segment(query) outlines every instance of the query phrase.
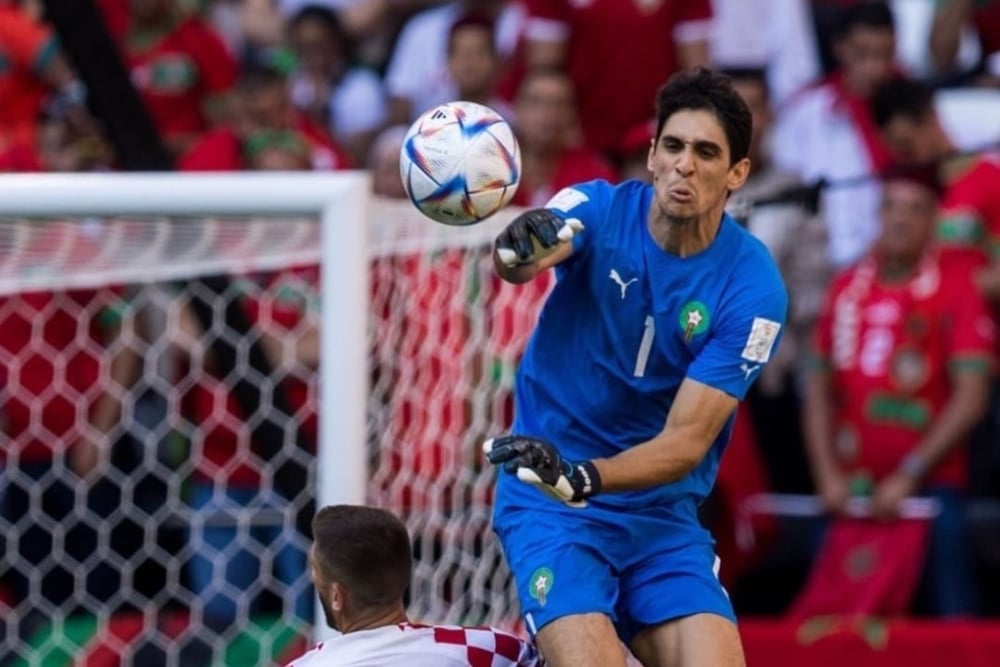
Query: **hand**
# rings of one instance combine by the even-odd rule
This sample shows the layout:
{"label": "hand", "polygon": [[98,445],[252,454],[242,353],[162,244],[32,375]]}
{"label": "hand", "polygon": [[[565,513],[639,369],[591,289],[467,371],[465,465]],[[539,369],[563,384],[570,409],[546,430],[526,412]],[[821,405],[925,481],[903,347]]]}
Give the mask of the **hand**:
{"label": "hand", "polygon": [[548,209],[533,209],[519,215],[498,236],[495,243],[497,257],[502,264],[511,267],[532,263],[550,254],[562,243],[570,241],[576,233],[583,230],[583,223],[577,219],[564,220]]}
{"label": "hand", "polygon": [[103,468],[107,461],[107,455],[103,446],[86,436],[82,436],[70,450],[69,455],[69,465],[72,471],[82,479],[87,479],[95,469]]}
{"label": "hand", "polygon": [[596,468],[591,461],[571,462],[564,460],[554,445],[544,440],[518,435],[511,435],[487,440],[482,447],[491,464],[502,464],[506,472],[516,474],[519,480],[532,484],[550,496],[572,507],[586,507],[585,498],[600,492],[601,480]]}
{"label": "hand", "polygon": [[876,487],[872,499],[872,512],[874,517],[883,520],[896,519],[899,515],[902,501],[914,494],[917,485],[914,479],[904,474],[897,473],[884,478]]}
{"label": "hand", "polygon": [[842,515],[846,513],[847,506],[850,495],[846,478],[839,470],[830,470],[819,475],[817,481],[817,492],[820,497],[821,504],[826,511],[832,514]]}

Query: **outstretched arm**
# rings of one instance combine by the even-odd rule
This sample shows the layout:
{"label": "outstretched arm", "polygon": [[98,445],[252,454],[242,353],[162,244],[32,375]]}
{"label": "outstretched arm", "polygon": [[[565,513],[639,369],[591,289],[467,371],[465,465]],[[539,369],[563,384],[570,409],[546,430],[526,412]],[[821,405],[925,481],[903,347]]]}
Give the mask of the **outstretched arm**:
{"label": "outstretched arm", "polygon": [[513,220],[496,239],[493,252],[494,267],[499,276],[508,282],[518,284],[527,282],[543,271],[564,261],[573,253],[572,237],[584,227],[578,219],[565,220],[548,209],[543,208],[526,211]]}
{"label": "outstretched arm", "polygon": [[565,461],[555,446],[545,440],[517,435],[511,435],[486,441],[484,450],[490,463],[502,464],[506,471],[517,475],[520,480],[534,485],[547,494],[573,507],[586,506],[586,498],[597,493],[642,489],[680,480],[701,462],[739,402],[733,396],[687,377],[681,385],[663,430],[656,437],[610,458],[578,461]]}

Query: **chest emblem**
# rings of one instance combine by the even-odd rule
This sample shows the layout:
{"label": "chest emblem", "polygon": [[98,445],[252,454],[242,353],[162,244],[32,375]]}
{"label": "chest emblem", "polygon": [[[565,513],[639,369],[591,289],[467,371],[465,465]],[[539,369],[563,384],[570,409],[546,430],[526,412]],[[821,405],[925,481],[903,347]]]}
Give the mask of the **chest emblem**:
{"label": "chest emblem", "polygon": [[679,317],[679,324],[684,334],[684,339],[685,343],[690,343],[693,337],[706,331],[710,322],[710,316],[707,308],[704,303],[697,301],[690,301],[682,307]]}

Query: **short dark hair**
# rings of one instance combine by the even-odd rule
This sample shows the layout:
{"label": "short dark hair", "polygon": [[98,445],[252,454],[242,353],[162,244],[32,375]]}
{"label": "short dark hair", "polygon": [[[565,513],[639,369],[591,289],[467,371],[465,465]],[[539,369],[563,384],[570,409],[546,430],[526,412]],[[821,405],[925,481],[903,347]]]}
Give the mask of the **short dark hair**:
{"label": "short dark hair", "polygon": [[657,125],[655,137],[659,137],[666,122],[674,113],[684,110],[710,110],[719,121],[725,133],[730,153],[730,165],[748,157],[753,126],[751,114],[745,102],[732,86],[731,80],[722,74],[700,66],[673,75],[658,93],[656,101]]}
{"label": "short dark hair", "polygon": [[539,79],[556,79],[567,84],[573,92],[574,100],[575,98],[575,86],[572,79],[565,69],[547,65],[533,67],[526,70],[518,83],[515,95],[515,99],[521,95],[529,83]]}
{"label": "short dark hair", "polygon": [[338,582],[345,586],[349,598],[356,609],[371,609],[401,602],[411,576],[412,553],[409,535],[405,525],[390,512],[374,507],[347,505],[338,505],[321,508],[313,519],[314,558],[320,579],[326,582]]}
{"label": "short dark hair", "polygon": [[477,28],[487,32],[489,39],[489,47],[492,53],[496,53],[495,34],[495,23],[493,19],[484,13],[478,12],[468,12],[458,17],[449,30],[447,41],[447,55],[453,52],[455,36],[460,30],[467,28]]}
{"label": "short dark hair", "polygon": [[326,6],[317,4],[310,4],[303,7],[290,18],[286,28],[290,32],[296,31],[303,23],[313,21],[321,25],[333,38],[337,45],[339,55],[345,60],[350,60],[355,46],[351,35],[345,27],[338,13]]}
{"label": "short dark hair", "polygon": [[880,178],[883,184],[895,182],[905,182],[919,185],[933,193],[936,198],[940,198],[944,191],[944,185],[941,180],[937,163],[909,165],[894,163],[883,169]]}
{"label": "short dark hair", "polygon": [[263,90],[278,87],[283,87],[287,85],[287,75],[275,65],[268,63],[254,61],[245,65],[241,70],[236,87],[240,93],[251,95]]}
{"label": "short dark hair", "polygon": [[930,87],[920,82],[903,78],[896,78],[882,85],[873,96],[871,102],[871,110],[878,127],[884,128],[897,118],[903,118],[915,121],[920,121],[926,118],[934,110],[934,92]]}
{"label": "short dark hair", "polygon": [[892,10],[884,0],[864,0],[843,10],[839,23],[836,35],[837,38],[844,38],[857,27],[895,31],[895,25]]}

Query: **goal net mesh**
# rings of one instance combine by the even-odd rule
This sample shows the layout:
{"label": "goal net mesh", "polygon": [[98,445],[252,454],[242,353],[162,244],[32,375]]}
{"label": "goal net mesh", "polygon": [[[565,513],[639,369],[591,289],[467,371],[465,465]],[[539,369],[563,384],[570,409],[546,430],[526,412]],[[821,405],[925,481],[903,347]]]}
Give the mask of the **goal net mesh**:
{"label": "goal net mesh", "polygon": [[[302,522],[314,510],[318,407],[320,228],[316,219],[124,218],[60,220],[0,219],[0,526],[6,543],[0,568],[0,663],[22,665],[122,664],[267,664],[286,661],[304,648],[314,614]],[[494,471],[483,465],[480,444],[509,425],[513,370],[548,286],[542,283],[513,288],[493,276],[488,244],[512,211],[472,228],[449,228],[429,222],[406,203],[375,199],[370,222],[370,267],[368,441],[369,470],[368,501],[403,516],[413,536],[415,568],[408,600],[412,619],[420,621],[512,626],[518,614],[511,579],[489,525]]]}

